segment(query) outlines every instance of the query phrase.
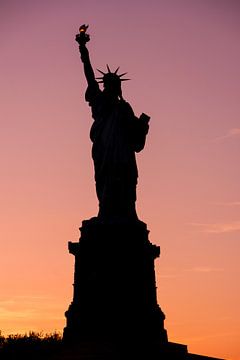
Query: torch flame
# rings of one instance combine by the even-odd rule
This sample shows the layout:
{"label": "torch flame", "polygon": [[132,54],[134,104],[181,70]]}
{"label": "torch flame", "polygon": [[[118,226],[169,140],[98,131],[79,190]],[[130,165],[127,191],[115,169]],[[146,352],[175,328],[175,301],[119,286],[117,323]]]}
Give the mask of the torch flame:
{"label": "torch flame", "polygon": [[88,27],[88,25],[84,25],[86,24],[82,25],[81,25],[79,29],[80,34],[82,32],[84,32],[85,33]]}

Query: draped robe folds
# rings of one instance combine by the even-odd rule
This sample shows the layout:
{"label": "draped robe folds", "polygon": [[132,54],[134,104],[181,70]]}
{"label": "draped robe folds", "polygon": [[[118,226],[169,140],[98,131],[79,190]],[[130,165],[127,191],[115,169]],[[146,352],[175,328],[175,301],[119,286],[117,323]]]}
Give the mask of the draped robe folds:
{"label": "draped robe folds", "polygon": [[148,129],[148,125],[142,120],[136,117],[130,105],[124,100],[109,96],[105,91],[101,91],[97,82],[95,81],[88,86],[85,97],[91,108],[94,121],[91,128],[90,137],[93,143],[92,150],[92,155],[94,163],[96,187],[96,190],[99,202],[99,217],[137,217],[135,208],[136,196],[136,189],[138,174],[135,153],[141,151],[145,144],[145,140]]}

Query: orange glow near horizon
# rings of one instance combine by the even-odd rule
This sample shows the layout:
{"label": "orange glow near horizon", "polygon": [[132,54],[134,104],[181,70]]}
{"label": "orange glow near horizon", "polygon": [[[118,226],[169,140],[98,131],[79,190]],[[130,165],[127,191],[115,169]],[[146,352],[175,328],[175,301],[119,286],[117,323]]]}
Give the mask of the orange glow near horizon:
{"label": "orange glow near horizon", "polygon": [[[12,0],[1,5],[1,101],[0,114],[2,123],[0,137],[1,169],[0,314],[0,330],[5,334],[33,331],[49,332],[62,330],[65,325],[64,313],[72,300],[72,291],[74,258],[67,251],[67,241],[78,241],[81,222],[98,214],[94,185],[89,132],[92,121],[89,107],[84,99],[86,85],[75,36],[80,24],[86,22],[90,24],[89,32],[91,39],[88,45],[94,69],[104,68],[106,63],[113,69],[119,66],[127,71],[132,80],[123,84],[123,96],[132,106],[137,117],[143,112],[150,116],[150,129],[145,149],[137,155],[139,173],[137,206],[139,218],[147,224],[151,242],[161,246],[161,258],[155,262],[159,303],[166,316],[166,327],[170,341],[187,344],[189,352],[234,360],[240,359],[240,292],[239,288],[240,178],[239,160],[240,150],[240,65],[239,25],[240,7],[237,1],[180,1],[151,0],[146,3],[134,0],[117,2],[108,0],[82,2],[71,0],[33,2]],[[125,32],[118,31],[124,26]]]}

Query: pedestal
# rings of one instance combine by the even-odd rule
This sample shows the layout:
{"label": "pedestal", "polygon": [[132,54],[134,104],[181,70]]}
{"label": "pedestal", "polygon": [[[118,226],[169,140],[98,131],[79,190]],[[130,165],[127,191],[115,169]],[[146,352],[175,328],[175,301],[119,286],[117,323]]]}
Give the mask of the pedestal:
{"label": "pedestal", "polygon": [[64,341],[68,342],[91,341],[131,343],[138,342],[167,343],[167,334],[164,328],[164,321],[165,317],[157,302],[154,261],[160,254],[160,247],[151,244],[148,238],[148,231],[145,224],[139,220],[129,223],[103,223],[97,217],[90,220],[83,221],[80,240],[76,243],[69,242],[69,252],[75,256],[74,290],[72,303],[66,313],[67,324],[64,330]]}
{"label": "pedestal", "polygon": [[63,336],[64,348],[59,360],[81,359],[104,360],[136,359],[141,358],[148,360],[172,360],[215,359],[212,358],[188,353],[186,345],[169,342],[164,325],[165,316],[157,302],[154,260],[160,256],[160,247],[152,244],[149,240],[146,224],[138,220],[127,222],[105,222],[96,217],[82,222],[80,241],[75,243],[69,242],[68,247],[70,253],[74,255],[75,261],[73,300],[65,314],[67,321]]}

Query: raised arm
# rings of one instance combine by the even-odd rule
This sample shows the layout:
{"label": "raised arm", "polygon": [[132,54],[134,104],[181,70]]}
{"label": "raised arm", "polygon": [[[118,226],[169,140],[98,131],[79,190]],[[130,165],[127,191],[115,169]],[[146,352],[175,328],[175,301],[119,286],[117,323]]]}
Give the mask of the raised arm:
{"label": "raised arm", "polygon": [[93,69],[90,61],[89,52],[86,46],[86,41],[87,43],[90,39],[88,34],[86,34],[86,31],[88,26],[84,25],[83,24],[80,28],[80,33],[76,35],[76,41],[78,42],[79,46],[79,50],[81,55],[81,59],[83,63],[84,67],[84,71],[86,79],[89,85],[95,82],[95,77]]}

